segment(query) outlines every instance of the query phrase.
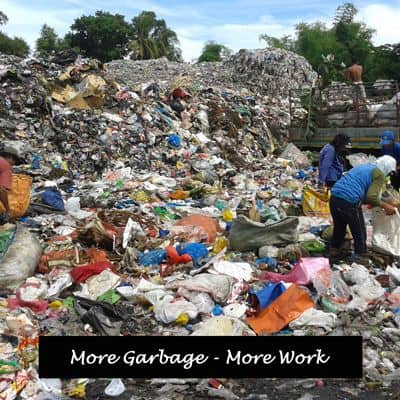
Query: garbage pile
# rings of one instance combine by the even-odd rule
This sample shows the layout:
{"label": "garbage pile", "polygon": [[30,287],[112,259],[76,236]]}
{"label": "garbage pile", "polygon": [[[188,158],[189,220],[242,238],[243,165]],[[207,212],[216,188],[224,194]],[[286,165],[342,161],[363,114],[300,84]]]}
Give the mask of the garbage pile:
{"label": "garbage pile", "polygon": [[291,89],[299,89],[307,87],[311,87],[317,78],[317,74],[313,70],[311,66],[304,57],[284,49],[276,49],[272,49],[252,50],[242,49],[228,60],[225,65],[231,65],[236,74],[233,74],[235,81],[242,84],[246,82],[248,86],[258,91],[263,92],[271,96],[288,95]]}
{"label": "garbage pile", "polygon": [[[38,335],[183,335],[362,335],[365,339],[364,363],[366,380],[388,385],[399,377],[400,293],[400,271],[389,248],[384,253],[372,252],[370,269],[348,262],[331,266],[326,256],[326,246],[332,231],[328,210],[313,187],[317,181],[317,172],[305,154],[290,143],[278,157],[271,154],[277,142],[271,135],[262,95],[242,95],[239,90],[195,89],[187,77],[173,80],[176,84],[151,82],[139,89],[110,80],[99,65],[81,59],[70,67],[11,60],[7,63],[19,73],[1,77],[2,102],[8,96],[10,103],[0,112],[2,137],[26,142],[31,149],[24,154],[25,163],[16,170],[10,200],[13,222],[0,226],[0,398],[8,399],[84,398],[93,388],[89,380],[48,381],[37,378]],[[235,398],[239,396],[214,381],[185,380],[174,386],[173,382],[158,382],[160,392],[189,391],[195,398],[198,394]],[[32,98],[49,107],[24,114],[30,102],[22,93],[29,81],[32,77],[32,87],[46,87],[46,91],[33,91]],[[369,244],[376,249],[386,233],[382,225],[378,233],[368,224]],[[107,396],[117,396],[126,390],[123,381],[114,380],[104,389]]]}

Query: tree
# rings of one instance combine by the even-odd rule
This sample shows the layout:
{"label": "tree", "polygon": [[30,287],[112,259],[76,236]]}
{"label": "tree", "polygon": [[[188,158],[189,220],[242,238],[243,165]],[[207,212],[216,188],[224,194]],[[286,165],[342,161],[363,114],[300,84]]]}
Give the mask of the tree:
{"label": "tree", "polygon": [[[29,54],[30,50],[28,45],[22,38],[16,37],[12,38],[0,31],[0,53],[2,53],[19,56],[20,57],[25,57]],[[4,13],[0,11],[0,25],[5,25],[8,21],[8,17]]]}
{"label": "tree", "polygon": [[262,34],[259,36],[259,40],[264,40],[269,48],[279,48],[288,50],[293,52],[295,44],[291,36],[287,35],[283,36],[282,38],[278,38],[270,36],[266,34]]}
{"label": "tree", "polygon": [[367,60],[365,67],[365,72],[366,80],[373,81],[378,78],[383,79],[392,79],[400,81],[400,43],[396,44],[388,44],[374,48],[370,54]]}
{"label": "tree", "polygon": [[375,31],[369,28],[363,23],[355,22],[354,19],[358,11],[352,3],[346,3],[337,8],[336,15],[334,19],[334,24],[333,31],[337,40],[343,47],[343,52],[342,56],[346,64],[350,64],[354,61],[357,61],[364,65],[369,54],[373,50],[372,37]]}
{"label": "tree", "polygon": [[[329,70],[330,80],[339,78],[340,74],[338,68],[334,68],[341,62],[342,47],[337,40],[333,31],[327,28],[325,24],[318,22],[310,24],[303,23],[296,25],[296,34],[297,38],[294,47],[295,51],[306,58],[315,70],[319,70],[321,75],[325,75],[327,70]],[[322,57],[325,56],[332,55],[334,58],[330,57],[328,62]],[[323,70],[324,74],[320,72]]]}
{"label": "tree", "polygon": [[7,23],[8,22],[8,18],[1,10],[0,13],[0,25],[3,25]]}
{"label": "tree", "polygon": [[199,58],[197,62],[217,62],[230,55],[232,52],[230,49],[223,45],[215,42],[216,41],[209,41],[207,42],[206,42],[203,48],[202,53]]}
{"label": "tree", "polygon": [[41,29],[40,37],[36,40],[36,54],[40,57],[47,57],[67,47],[68,47],[68,43],[66,43],[64,39],[59,38],[54,29],[48,25],[44,24]]}
{"label": "tree", "polygon": [[65,38],[71,47],[75,47],[80,49],[84,52],[86,56],[96,58],[103,62],[112,61],[110,60],[121,58],[128,43],[130,31],[130,26],[125,20],[125,16],[118,14],[114,15],[108,12],[96,11],[95,15],[87,16],[82,16],[76,19],[71,27],[71,32],[67,34]]}
{"label": "tree", "polygon": [[20,57],[28,57],[30,50],[29,46],[24,39],[17,37],[12,38],[1,32],[0,33],[0,53],[8,54],[13,55]]}
{"label": "tree", "polygon": [[174,31],[167,27],[165,20],[157,18],[155,13],[151,11],[144,11],[132,19],[131,27],[132,31],[132,39],[127,47],[134,53],[134,58],[144,60],[165,57],[172,61],[181,61],[181,51],[179,47],[179,42],[176,34]]}

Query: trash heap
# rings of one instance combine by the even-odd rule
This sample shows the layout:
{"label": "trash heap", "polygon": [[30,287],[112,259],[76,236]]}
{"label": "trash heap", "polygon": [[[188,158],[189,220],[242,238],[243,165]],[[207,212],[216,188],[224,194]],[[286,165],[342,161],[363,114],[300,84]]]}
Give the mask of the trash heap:
{"label": "trash heap", "polygon": [[[6,74],[1,76],[2,107],[0,117],[2,138],[27,143],[26,163],[15,170],[11,207],[15,221],[0,227],[0,369],[0,395],[5,399],[60,399],[89,397],[94,383],[87,380],[59,381],[40,380],[37,375],[38,335],[185,335],[363,335],[365,384],[389,385],[399,377],[400,293],[400,270],[393,257],[400,254],[371,252],[372,267],[368,268],[348,262],[330,266],[325,248],[332,232],[328,209],[314,189],[318,174],[306,154],[290,143],[278,157],[270,154],[279,143],[271,134],[263,95],[243,95],[240,89],[196,88],[189,77],[174,77],[170,83],[148,82],[141,88],[111,79],[95,62],[80,60],[67,69],[53,64],[7,59]],[[151,381],[158,395],[185,392],[194,399],[206,395],[236,399],[238,387],[217,383],[213,380]],[[116,380],[107,383],[101,399],[128,393],[128,382]],[[369,243],[376,249],[382,244],[383,229],[374,233],[368,224]],[[309,388],[325,385],[314,381]],[[30,97],[22,94],[31,88]]]}

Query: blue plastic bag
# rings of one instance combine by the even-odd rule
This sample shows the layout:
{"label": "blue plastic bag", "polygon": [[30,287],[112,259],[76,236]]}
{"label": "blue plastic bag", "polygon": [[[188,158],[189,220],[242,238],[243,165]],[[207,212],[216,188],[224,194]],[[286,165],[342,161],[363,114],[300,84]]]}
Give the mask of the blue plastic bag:
{"label": "blue plastic bag", "polygon": [[188,254],[192,257],[192,258],[193,263],[196,267],[200,261],[204,258],[208,256],[209,253],[207,248],[204,244],[200,243],[188,243],[190,244],[180,245],[176,246],[176,249],[179,255]]}
{"label": "blue plastic bag", "polygon": [[164,260],[165,262],[167,253],[164,249],[156,249],[150,251],[146,253],[141,253],[139,256],[139,263],[144,266],[155,266],[161,264]]}
{"label": "blue plastic bag", "polygon": [[278,265],[278,263],[277,259],[270,257],[264,257],[256,260],[256,264],[257,266],[262,263],[264,263],[268,265],[269,267],[274,268]]}
{"label": "blue plastic bag", "polygon": [[181,145],[181,138],[176,134],[171,134],[168,138],[168,145],[175,148],[179,148]]}
{"label": "blue plastic bag", "polygon": [[41,199],[43,203],[44,204],[61,211],[65,211],[65,209],[63,199],[60,191],[54,188],[53,188],[45,190],[42,194]]}
{"label": "blue plastic bag", "polygon": [[166,261],[166,257],[167,253],[164,249],[156,249],[145,253],[141,253],[139,256],[139,261],[141,265],[146,266],[151,266],[158,265],[165,261]]}
{"label": "blue plastic bag", "polygon": [[283,293],[285,292],[286,288],[281,282],[277,283],[270,283],[258,292],[254,293],[258,300],[259,307],[259,311],[263,310],[264,309],[268,306]]}

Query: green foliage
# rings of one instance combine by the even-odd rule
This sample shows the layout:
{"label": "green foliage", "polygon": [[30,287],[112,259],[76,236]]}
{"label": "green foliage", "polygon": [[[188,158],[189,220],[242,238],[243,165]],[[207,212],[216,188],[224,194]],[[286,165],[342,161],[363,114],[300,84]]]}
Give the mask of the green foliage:
{"label": "green foliage", "polygon": [[30,50],[28,44],[21,38],[16,37],[12,38],[1,32],[0,33],[0,53],[8,54],[17,56],[21,57],[25,57],[29,55]]}
{"label": "green foliage", "polygon": [[[265,34],[260,36],[260,39],[265,40],[269,47],[282,48],[293,51],[305,57],[320,75],[324,86],[328,85],[331,81],[343,80],[344,66],[348,66],[357,61],[364,66],[364,81],[374,81],[378,79],[399,79],[400,63],[399,44],[388,45],[377,47],[373,47],[372,40],[375,31],[363,23],[355,21],[358,11],[352,3],[345,3],[337,8],[331,28],[321,22],[307,23],[301,23],[296,26],[296,33],[293,39],[287,36],[280,38],[271,37]],[[332,54],[333,58],[327,62],[322,56]]]}
{"label": "green foliage", "polygon": [[95,15],[87,16],[82,16],[74,21],[71,27],[71,32],[67,34],[65,39],[70,46],[78,48],[82,50],[86,56],[96,58],[103,62],[112,61],[110,60],[121,58],[125,51],[126,46],[128,42],[130,31],[130,26],[125,20],[125,16],[118,14],[114,15],[108,12],[96,11]]}
{"label": "green foliage", "polygon": [[0,25],[3,25],[7,23],[8,22],[8,18],[7,15],[5,15],[1,10],[0,13]]}
{"label": "green foliage", "polygon": [[400,43],[390,45],[388,44],[374,48],[370,54],[367,60],[365,67],[366,72],[365,75],[367,81],[373,81],[377,77],[381,79],[392,79],[400,81]]}
{"label": "green foliage", "polygon": [[134,54],[134,58],[144,60],[165,57],[172,61],[182,61],[181,52],[179,46],[179,42],[176,34],[172,29],[168,28],[164,19],[157,19],[156,14],[150,11],[144,11],[132,19],[131,28],[131,35],[132,39],[129,43],[128,47]]}
{"label": "green foliage", "polygon": [[209,41],[207,42],[206,42],[203,48],[202,53],[199,58],[197,62],[217,62],[222,60],[222,58],[229,56],[232,52],[230,49],[223,45],[215,42],[216,41]]}
{"label": "green foliage", "polygon": [[[0,31],[0,53],[8,54],[17,56],[21,57],[25,57],[29,55],[30,50],[28,45],[22,38],[16,37],[12,38]],[[0,11],[0,25],[5,25],[8,21],[8,17],[4,13]]]}
{"label": "green foliage", "polygon": [[286,35],[281,38],[277,38],[270,36],[266,34],[263,34],[259,36],[259,40],[261,40],[265,41],[268,47],[273,48],[279,48],[291,51],[295,51],[295,43],[291,36],[287,35]]}
{"label": "green foliage", "polygon": [[69,43],[66,40],[59,38],[54,29],[48,25],[44,24],[41,29],[40,37],[36,40],[36,55],[40,57],[47,57],[63,49],[68,48]]}

